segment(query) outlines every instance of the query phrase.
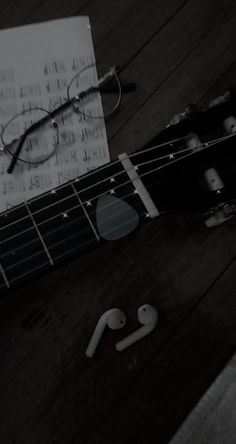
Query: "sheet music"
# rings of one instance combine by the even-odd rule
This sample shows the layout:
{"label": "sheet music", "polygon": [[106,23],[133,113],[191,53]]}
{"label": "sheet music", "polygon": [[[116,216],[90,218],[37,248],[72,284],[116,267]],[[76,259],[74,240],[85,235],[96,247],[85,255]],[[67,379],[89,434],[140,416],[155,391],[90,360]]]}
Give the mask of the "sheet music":
{"label": "sheet music", "polygon": [[[16,114],[27,108],[41,106],[50,110],[54,109],[65,100],[68,82],[82,69],[95,61],[89,18],[85,16],[81,17],[74,17],[14,28],[0,31],[0,121],[1,129]],[[43,164],[30,165],[18,162],[11,176],[6,172],[12,156],[0,150],[0,211],[4,211],[10,207],[59,185],[109,161],[110,160],[104,119],[86,121],[73,112],[69,122],[65,122],[63,130],[60,136],[60,144],[53,157]],[[102,113],[101,102],[97,99],[96,106]]]}

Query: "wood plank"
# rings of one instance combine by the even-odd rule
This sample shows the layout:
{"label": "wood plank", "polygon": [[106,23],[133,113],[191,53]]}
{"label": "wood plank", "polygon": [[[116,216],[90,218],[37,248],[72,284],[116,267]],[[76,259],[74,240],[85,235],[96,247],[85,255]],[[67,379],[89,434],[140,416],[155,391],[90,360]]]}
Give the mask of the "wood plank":
{"label": "wood plank", "polygon": [[[235,254],[235,221],[231,220],[225,225],[212,231],[201,227],[199,216],[188,216],[181,218],[177,216],[165,217],[145,227],[128,239],[104,247],[46,278],[27,286],[21,291],[14,294],[1,305],[0,339],[1,361],[0,388],[2,393],[0,413],[4,426],[0,430],[0,435],[6,444],[22,441],[26,444],[40,439],[46,444],[54,441],[60,443],[82,441],[105,419],[109,411],[125,394],[132,383],[147,365],[154,354],[160,351],[181,320],[189,312],[205,290],[213,282]],[[146,301],[158,307],[161,321],[156,335],[135,346],[122,356],[113,350],[115,342],[137,328],[136,309]],[[94,360],[88,360],[83,354],[99,315],[113,306],[118,306],[126,312],[130,322],[124,332],[106,333]]]}
{"label": "wood plank", "polygon": [[10,0],[7,2],[1,2],[0,11],[0,27],[1,29],[28,23],[30,15],[41,5],[41,0],[31,0],[30,2],[26,2],[22,0],[15,2],[14,0]]}
{"label": "wood plank", "polygon": [[[33,21],[49,20],[62,17],[76,15],[88,15],[90,18],[95,48],[108,41],[107,37],[112,40],[114,32],[117,39],[113,41],[119,54],[125,49],[129,48],[132,55],[139,49],[142,40],[144,43],[149,40],[150,36],[163,26],[178,9],[182,7],[186,0],[170,0],[166,1],[162,0],[149,0],[145,2],[144,0],[120,0],[119,3],[109,2],[105,0],[95,1],[97,0],[82,0],[78,1],[74,0],[59,3],[55,0],[45,1],[30,15],[29,20]],[[120,32],[124,34],[130,31],[130,26],[134,27],[135,33],[134,40],[135,46],[129,45],[124,47],[124,42],[120,37]],[[118,63],[120,60],[110,60],[110,54],[114,54],[110,47],[108,58],[103,59],[107,62]],[[152,22],[149,20],[152,15]]]}
{"label": "wood plank", "polygon": [[215,379],[235,350],[236,344],[236,332],[235,328],[236,318],[235,300],[236,284],[236,262],[235,259],[228,268],[198,304],[194,311],[182,324],[177,333],[168,343],[164,349],[153,360],[148,362],[141,379],[137,379],[127,390],[118,406],[114,408],[111,414],[107,416],[105,421],[86,442],[90,444],[109,443],[112,435],[114,444],[135,442],[142,443],[155,443],[166,444],[187,415],[205,392],[211,382]]}
{"label": "wood plank", "polygon": [[108,2],[104,0],[97,2],[93,0],[83,12],[90,16],[93,31],[94,43],[98,59],[115,64],[119,64],[122,67],[128,63],[138,54],[142,47],[148,44],[166,25],[184,6],[189,0],[133,0],[128,2],[124,0],[119,1],[115,6],[113,2]]}
{"label": "wood plank", "polygon": [[[235,255],[235,220],[210,231],[203,226],[201,215],[176,215],[159,219],[128,238],[106,246],[80,259],[42,279],[31,283],[0,302],[0,357],[1,361],[0,382],[1,397],[0,410],[0,437],[3,444],[34,443],[77,443],[89,439],[91,443],[110,441],[108,418],[114,423],[117,414],[118,424],[125,424],[124,436],[117,433],[117,442],[128,439],[133,442],[131,434],[134,422],[129,422],[133,407],[132,398],[139,408],[139,399],[133,395],[132,386],[136,381],[142,404],[140,411],[152,415],[151,430],[155,432],[153,425],[156,418],[148,404],[152,396],[152,386],[148,386],[147,401],[140,387],[147,379],[156,376],[156,363],[153,367],[153,355],[163,357],[162,374],[177,376],[173,389],[174,394],[183,392],[183,408],[171,424],[172,432],[204,388],[201,381],[191,394],[191,371],[189,375],[188,392],[182,390],[185,380],[183,371],[183,381],[178,373],[182,371],[181,354],[192,356],[189,350],[195,346],[200,349],[209,328],[202,327],[200,338],[191,337],[192,325],[196,328],[202,319],[192,320],[180,335],[182,343],[176,331],[207,288],[211,285]],[[62,16],[84,11],[91,12],[97,53],[103,58],[118,60],[124,67],[124,78],[145,82],[138,92],[138,107],[147,114],[133,116],[132,100],[137,96],[127,97],[133,119],[120,131],[125,122],[120,112],[118,127],[114,127],[121,135],[115,139],[114,152],[123,151],[126,131],[131,134],[134,148],[140,146],[174,113],[190,95],[198,101],[231,62],[234,49],[229,47],[234,41],[234,19],[229,12],[233,1],[221,3],[211,0],[207,3],[190,1],[180,10],[183,1],[145,2],[140,0],[127,2],[75,2],[71,0],[57,4],[53,1],[45,2],[26,20],[37,21]],[[138,306],[146,302],[153,303],[160,312],[160,323],[157,332],[121,356],[114,351],[114,342],[137,328],[136,313]],[[88,361],[83,354],[99,315],[113,306],[119,306],[127,313],[129,322],[124,332],[106,332],[94,360]],[[171,389],[160,376],[161,384],[169,389],[163,396],[164,388],[153,386],[153,394],[161,392],[160,397],[164,428],[168,414],[168,402],[173,396]],[[201,352],[197,349],[199,360],[193,362],[198,366],[201,357],[207,366],[211,353],[207,360],[204,355],[212,339]],[[25,20],[28,5],[24,4],[21,11],[15,8],[19,20]],[[146,427],[141,422],[138,414],[140,438],[142,442]],[[221,344],[217,352],[220,363],[226,358]],[[127,408],[127,422],[123,414],[119,420],[121,405]],[[210,375],[203,376],[206,386],[214,373],[210,366]],[[154,57],[162,53],[162,68]],[[167,350],[167,361],[164,350],[171,337],[171,346]],[[223,22],[221,36],[217,32],[219,22]],[[171,72],[173,76],[171,82],[165,82]],[[147,72],[146,65],[147,59],[152,72]],[[164,82],[164,88],[158,91],[160,81]],[[158,127],[156,115],[162,116]],[[227,307],[234,307],[232,298]],[[230,320],[225,318],[226,323],[231,327]],[[221,297],[215,304],[220,307]],[[186,336],[190,341],[184,345]],[[145,368],[152,370],[146,374]],[[223,63],[220,67],[217,58]],[[187,57],[185,65],[181,62]],[[211,74],[211,65],[215,72]]]}
{"label": "wood plank", "polygon": [[[188,103],[197,101],[209,88],[212,83],[227,69],[234,59],[235,55],[236,41],[235,33],[233,32],[236,22],[235,8],[229,10],[229,3],[224,13],[218,8],[208,31],[202,24],[201,12],[205,9],[195,2],[195,8],[199,7],[202,11],[195,11],[194,25],[196,29],[189,27],[187,32],[178,32],[179,23],[178,18],[184,23],[192,21],[188,17],[194,12],[189,9],[187,14],[187,8],[192,5],[187,4],[178,17],[165,28],[160,35],[149,44],[129,66],[125,71],[126,77],[131,78],[142,86],[132,97],[126,96],[123,101],[123,105],[118,119],[111,122],[108,126],[111,150],[114,157],[123,150],[133,150],[142,146],[164,126],[174,114],[183,110]],[[146,75],[145,70],[148,60],[153,60],[148,77],[148,82],[144,80]],[[173,51],[173,45],[165,43],[176,35],[177,48]],[[153,59],[156,53],[156,60]]]}
{"label": "wood plank", "polygon": [[83,9],[87,7],[91,0],[71,0],[63,1],[59,2],[55,0],[44,0],[39,6],[38,8],[33,11],[28,19],[31,23],[33,22],[37,22],[57,19],[67,17],[79,15],[87,15],[83,13]]}

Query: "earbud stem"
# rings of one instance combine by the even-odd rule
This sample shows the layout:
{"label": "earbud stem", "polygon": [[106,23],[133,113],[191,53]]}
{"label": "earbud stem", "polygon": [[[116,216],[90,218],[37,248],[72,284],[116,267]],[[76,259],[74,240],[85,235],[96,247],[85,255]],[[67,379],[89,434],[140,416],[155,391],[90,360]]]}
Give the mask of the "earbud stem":
{"label": "earbud stem", "polygon": [[116,346],[115,346],[117,351],[122,351],[128,347],[141,339],[150,333],[155,328],[156,324],[157,323],[153,323],[151,324],[145,325],[121,341],[116,344]]}
{"label": "earbud stem", "polygon": [[99,320],[97,324],[91,339],[85,353],[87,357],[88,357],[92,358],[94,354],[102,335],[106,325],[103,315]]}

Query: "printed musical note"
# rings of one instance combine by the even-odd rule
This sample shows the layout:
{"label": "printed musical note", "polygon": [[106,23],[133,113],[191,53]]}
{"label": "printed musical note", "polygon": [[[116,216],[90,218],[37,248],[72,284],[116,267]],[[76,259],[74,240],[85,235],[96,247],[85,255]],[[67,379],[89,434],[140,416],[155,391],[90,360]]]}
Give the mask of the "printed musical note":
{"label": "printed musical note", "polygon": [[21,85],[19,89],[19,96],[20,98],[33,96],[37,96],[42,94],[41,87],[40,83],[31,83],[33,84],[29,84]]}
{"label": "printed musical note", "polygon": [[0,187],[2,195],[8,195],[26,191],[25,182],[23,178],[16,183],[15,182],[12,178],[12,180],[7,180],[2,182]]}
{"label": "printed musical note", "polygon": [[97,140],[104,137],[104,131],[102,127],[88,128],[87,129],[86,127],[82,129],[81,138],[81,142],[87,142],[90,140]]}
{"label": "printed musical note", "polygon": [[51,94],[60,92],[61,91],[66,89],[67,87],[67,79],[65,78],[56,78],[58,79],[53,79],[48,81],[46,84],[46,89],[47,93]]}
{"label": "printed musical note", "polygon": [[55,158],[55,166],[59,166],[61,165],[77,163],[79,160],[78,151],[74,150],[72,151],[64,151],[56,153]]}
{"label": "printed musical note", "polygon": [[28,185],[29,190],[38,190],[38,189],[43,191],[45,189],[49,189],[47,188],[52,187],[52,182],[50,174],[41,174],[43,175],[38,174],[31,177],[30,177]]}
{"label": "printed musical note", "polygon": [[43,68],[44,74],[48,76],[58,74],[65,73],[66,69],[66,65],[64,61],[62,60],[56,60],[58,61],[50,62],[46,63]]}
{"label": "printed musical note", "polygon": [[60,147],[63,146],[65,147],[66,146],[68,147],[74,145],[75,143],[78,139],[78,135],[73,131],[67,130],[65,130],[61,132],[60,137]]}
{"label": "printed musical note", "polygon": [[41,100],[33,100],[35,99],[32,100],[27,102],[23,102],[22,104],[21,111],[22,113],[30,110],[33,108],[43,107],[43,104]]}
{"label": "printed musical note", "polygon": [[0,73],[0,82],[13,82],[15,80],[14,71],[13,69],[6,69],[2,70],[1,68]]}
{"label": "printed musical note", "polygon": [[91,55],[87,54],[89,55],[78,57],[74,57],[72,63],[72,70],[77,72],[81,71],[84,67],[91,65],[93,62],[94,64],[94,57],[92,53]]}
{"label": "printed musical note", "polygon": [[12,86],[13,87],[0,88],[0,100],[4,101],[16,99],[16,92],[14,87]]}
{"label": "printed musical note", "polygon": [[78,177],[81,173],[81,171],[78,166],[78,168],[63,170],[57,173],[57,185],[60,185],[66,182],[71,180],[76,177]]}
{"label": "printed musical note", "polygon": [[86,162],[90,162],[91,159],[90,152],[89,148],[85,149],[87,148],[84,148],[83,153],[84,153],[83,156],[83,160]]}

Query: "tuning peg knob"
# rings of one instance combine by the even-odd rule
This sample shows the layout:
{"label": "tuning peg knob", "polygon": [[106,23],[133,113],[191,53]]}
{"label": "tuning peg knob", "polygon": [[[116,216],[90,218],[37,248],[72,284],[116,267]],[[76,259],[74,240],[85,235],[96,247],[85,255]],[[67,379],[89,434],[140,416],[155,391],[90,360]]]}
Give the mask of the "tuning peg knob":
{"label": "tuning peg knob", "polygon": [[233,116],[229,116],[229,117],[225,119],[223,123],[225,128],[227,132],[227,133],[232,134],[236,132],[236,118]]}
{"label": "tuning peg knob", "polygon": [[185,108],[185,114],[189,116],[190,116],[199,112],[199,107],[195,104],[192,103],[188,104]]}
{"label": "tuning peg knob", "polygon": [[215,98],[209,102],[208,107],[208,108],[212,108],[213,107],[227,102],[231,100],[233,94],[231,89],[227,89],[229,90],[226,90],[225,94],[222,95]]}

